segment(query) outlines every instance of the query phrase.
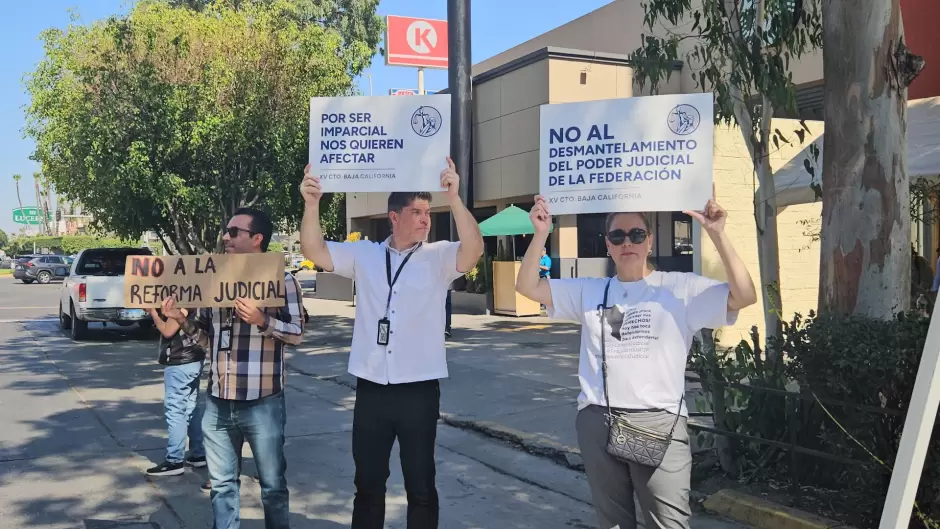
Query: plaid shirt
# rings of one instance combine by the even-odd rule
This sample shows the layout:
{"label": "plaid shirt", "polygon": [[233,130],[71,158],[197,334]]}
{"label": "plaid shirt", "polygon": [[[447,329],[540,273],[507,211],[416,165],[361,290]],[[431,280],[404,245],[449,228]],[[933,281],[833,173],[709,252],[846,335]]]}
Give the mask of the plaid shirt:
{"label": "plaid shirt", "polygon": [[[284,350],[287,345],[298,345],[302,340],[304,329],[302,293],[299,283],[290,273],[285,273],[286,306],[261,308],[265,316],[265,324],[261,327],[248,324],[240,320],[231,308],[200,309],[198,318],[185,331],[207,350],[210,361],[209,380],[209,393],[216,398],[241,401],[258,399],[281,392],[285,385]],[[219,336],[223,325],[232,325],[230,350],[219,351]]]}

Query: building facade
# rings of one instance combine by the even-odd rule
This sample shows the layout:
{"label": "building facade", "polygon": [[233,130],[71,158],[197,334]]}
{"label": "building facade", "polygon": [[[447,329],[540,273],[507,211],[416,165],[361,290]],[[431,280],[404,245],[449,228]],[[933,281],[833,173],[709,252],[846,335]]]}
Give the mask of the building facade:
{"label": "building facade", "polygon": [[[639,0],[616,0],[608,5],[473,66],[473,154],[471,195],[474,213],[480,221],[511,205],[528,210],[539,190],[539,107],[543,105],[650,95],[636,84],[627,54],[641,45],[643,10]],[[757,185],[742,134],[737,128],[716,127],[714,169],[717,199],[729,212],[728,232],[756,281],[759,277],[754,202]],[[780,208],[778,217],[783,313],[787,318],[795,312],[806,314],[817,304],[819,250],[811,233],[820,216],[821,205],[812,201],[798,201]],[[604,244],[604,214],[558,215],[548,249],[553,259],[553,277],[604,276],[612,271]],[[701,273],[714,278],[725,277],[717,251],[688,216],[678,212],[659,212],[654,215],[655,229],[654,261],[658,269]],[[821,50],[790,62],[793,78],[798,88],[798,118],[807,120],[811,131],[802,146],[796,140],[773,153],[771,164],[776,171],[801,154],[805,146],[822,135],[822,54]],[[902,0],[904,20],[918,20],[908,26],[907,41],[914,52],[927,57],[928,69],[911,87],[912,98],[940,95],[940,74],[927,74],[933,57],[940,65],[940,51],[926,24],[919,18],[939,9],[931,0]],[[350,231],[359,231],[375,241],[388,236],[386,193],[353,194],[347,195],[347,218]],[[733,344],[746,335],[752,324],[762,328],[764,306],[759,303],[741,313],[737,324],[721,330],[720,340]],[[677,62],[672,76],[658,91],[663,94],[699,92],[689,67]],[[434,195],[435,226],[432,240],[446,239],[449,235],[449,218],[444,202]],[[489,255],[515,245],[517,255],[524,253],[528,241],[518,236],[515,241],[487,241]],[[801,128],[796,119],[776,118],[773,125],[784,133]]]}

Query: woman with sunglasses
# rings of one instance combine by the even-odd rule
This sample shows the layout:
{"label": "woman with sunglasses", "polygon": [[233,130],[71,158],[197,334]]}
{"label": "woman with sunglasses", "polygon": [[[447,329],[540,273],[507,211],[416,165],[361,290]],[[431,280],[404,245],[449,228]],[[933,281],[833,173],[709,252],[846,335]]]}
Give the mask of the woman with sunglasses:
{"label": "woman with sunglasses", "polygon": [[636,529],[637,515],[633,497],[635,492],[648,529],[689,529],[691,457],[684,399],[686,359],[694,336],[700,329],[717,328],[733,323],[739,310],[758,301],[754,283],[724,232],[727,213],[712,199],[701,212],[685,212],[701,224],[719,252],[729,281],[725,283],[695,274],[653,271],[648,262],[653,246],[652,226],[646,213],[614,213],[607,216],[606,247],[617,269],[614,278],[539,279],[538,264],[552,221],[544,197],[537,196],[530,216],[536,232],[521,265],[516,284],[517,292],[546,306],[549,317],[581,323],[579,375],[581,390],[576,427],[581,453],[601,528]]}

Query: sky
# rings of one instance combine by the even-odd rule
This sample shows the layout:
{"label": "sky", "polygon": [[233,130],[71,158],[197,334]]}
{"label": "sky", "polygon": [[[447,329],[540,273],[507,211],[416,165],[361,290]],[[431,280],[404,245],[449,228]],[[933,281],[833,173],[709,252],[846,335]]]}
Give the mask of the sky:
{"label": "sky", "polygon": [[[12,174],[21,174],[20,190],[24,207],[36,205],[32,174],[41,168],[29,158],[35,146],[31,140],[23,137],[25,107],[30,102],[23,86],[24,75],[32,71],[44,55],[39,33],[50,27],[64,28],[70,23],[70,11],[76,12],[84,23],[127,11],[133,0],[37,0],[30,2],[11,1],[5,5],[4,16],[0,21],[0,229],[11,235],[19,232],[22,227],[12,222],[12,210],[19,207]],[[477,63],[607,4],[612,0],[472,0],[471,28],[472,61]],[[376,55],[372,65],[358,81],[362,93],[368,95],[371,89],[373,95],[387,95],[390,88],[417,88],[417,69],[385,66],[383,57]],[[382,0],[378,9],[380,15],[395,15],[447,19],[447,0]],[[430,92],[447,88],[447,70],[429,70],[425,70],[425,88]]]}

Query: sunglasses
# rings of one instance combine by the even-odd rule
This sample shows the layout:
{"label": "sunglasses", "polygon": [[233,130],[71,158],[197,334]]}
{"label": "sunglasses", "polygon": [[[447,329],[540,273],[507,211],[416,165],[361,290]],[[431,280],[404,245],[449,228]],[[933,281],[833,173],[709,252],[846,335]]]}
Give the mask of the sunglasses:
{"label": "sunglasses", "polygon": [[628,238],[632,244],[639,244],[645,241],[649,234],[646,230],[639,228],[634,228],[627,232],[622,229],[613,230],[607,233],[607,238],[612,245],[618,246],[623,244]]}
{"label": "sunglasses", "polygon": [[247,232],[250,236],[256,234],[250,230],[237,227],[226,227],[225,231],[229,236],[231,238],[237,238],[240,232]]}

